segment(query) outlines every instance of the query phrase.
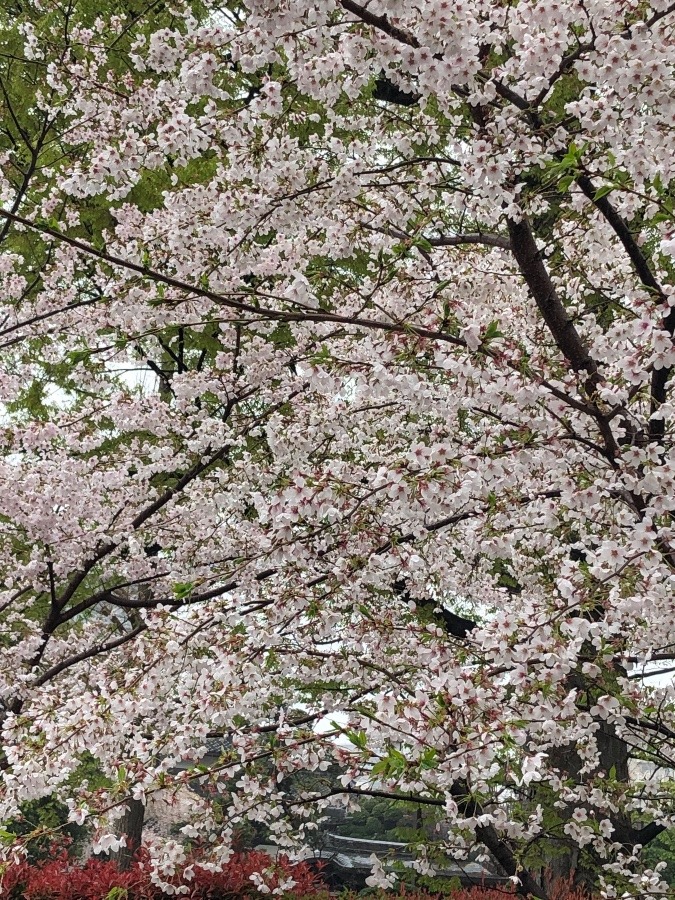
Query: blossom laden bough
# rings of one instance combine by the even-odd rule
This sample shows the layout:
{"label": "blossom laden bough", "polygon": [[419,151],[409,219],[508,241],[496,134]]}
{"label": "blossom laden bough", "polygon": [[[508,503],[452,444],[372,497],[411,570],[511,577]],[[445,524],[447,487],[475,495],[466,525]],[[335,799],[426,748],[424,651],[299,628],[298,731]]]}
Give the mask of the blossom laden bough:
{"label": "blossom laden bough", "polygon": [[[672,414],[673,314],[673,6],[655,2],[419,3],[294,0],[175,4],[171,11],[78,3],[66,13],[51,2],[1,15],[3,118],[1,141],[0,386],[3,407],[0,518],[1,701],[3,710],[1,820],[12,820],[25,802],[51,795],[66,802],[72,821],[90,823],[101,846],[125,845],[124,822],[150,796],[200,784],[184,835],[202,843],[202,866],[228,860],[234,832],[246,820],[264,824],[280,847],[297,848],[309,841],[322,808],[373,793],[435,806],[448,818],[438,842],[458,855],[478,839],[523,894],[545,895],[539,869],[573,864],[608,891],[660,892],[659,874],[638,874],[636,851],[674,821],[670,794],[657,788],[673,765],[674,692],[628,670],[672,659],[675,482]],[[157,883],[168,883],[188,858],[179,840],[150,846]],[[325,772],[337,761],[343,774],[329,785],[296,791],[292,775]],[[664,774],[643,784],[630,773],[630,758],[648,761]],[[203,763],[214,736],[223,741],[217,760]],[[101,777],[96,786],[81,774],[92,759]]]}

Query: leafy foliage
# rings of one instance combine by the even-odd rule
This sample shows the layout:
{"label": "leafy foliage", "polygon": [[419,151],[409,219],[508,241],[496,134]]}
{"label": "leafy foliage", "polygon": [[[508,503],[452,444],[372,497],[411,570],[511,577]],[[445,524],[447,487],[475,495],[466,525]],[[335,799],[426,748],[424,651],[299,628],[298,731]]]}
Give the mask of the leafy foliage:
{"label": "leafy foliage", "polygon": [[[117,851],[148,801],[183,807],[176,834],[159,843],[148,865],[165,887],[185,868],[187,844],[204,864],[224,862],[244,827],[293,848],[309,843],[327,806],[368,796],[442,813],[448,829],[423,834],[427,851],[487,847],[522,894],[544,895],[546,867],[614,895],[660,893],[659,873],[644,871],[633,850],[675,823],[675,804],[665,771],[675,752],[675,701],[672,689],[636,667],[672,659],[675,483],[675,175],[668,140],[672,132],[675,10],[667,1],[385,0],[172,0],[171,4],[140,0],[26,0],[0,9],[0,476],[0,813],[7,852],[82,824],[100,849]],[[43,804],[44,823],[12,831],[28,802]],[[394,878],[374,859],[371,885],[392,886]],[[629,765],[637,759],[659,772],[653,785]]]}
{"label": "leafy foliage", "polygon": [[[164,891],[152,882],[146,855],[142,855],[129,871],[120,872],[114,862],[91,858],[83,866],[71,860],[63,851],[57,857],[35,865],[24,863],[5,866],[0,877],[2,896],[10,900],[158,900],[165,895]],[[182,895],[194,900],[249,896],[258,893],[259,887],[264,886],[265,892],[282,897],[300,897],[320,896],[321,882],[319,874],[306,863],[292,864],[283,855],[274,861],[260,853],[235,854],[220,873],[195,867]]]}

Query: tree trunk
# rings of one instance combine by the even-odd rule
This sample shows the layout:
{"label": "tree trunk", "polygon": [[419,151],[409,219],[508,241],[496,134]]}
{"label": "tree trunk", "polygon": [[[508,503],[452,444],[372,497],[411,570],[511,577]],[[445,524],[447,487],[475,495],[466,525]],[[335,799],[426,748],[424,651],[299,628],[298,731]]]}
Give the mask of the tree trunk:
{"label": "tree trunk", "polygon": [[[595,888],[601,861],[593,859],[593,851],[588,849],[581,855],[576,842],[562,835],[550,838],[544,852],[545,860],[543,873],[545,885],[549,893],[557,881],[571,880],[574,884],[591,892]],[[629,779],[628,764],[629,753],[627,743],[616,736],[612,727],[603,721],[596,735],[599,752],[599,768],[620,782],[627,783]],[[549,749],[549,759],[560,772],[575,783],[580,783],[581,761],[575,749],[569,745]],[[633,832],[629,817],[624,815],[612,816],[617,840],[622,840]],[[573,807],[567,806],[557,812],[563,826],[572,817]]]}
{"label": "tree trunk", "polygon": [[118,829],[120,836],[124,835],[126,839],[126,845],[110,855],[111,859],[115,860],[121,871],[126,871],[130,868],[136,854],[141,845],[145,812],[145,806],[142,801],[129,798],[127,805],[127,810],[121,820]]}

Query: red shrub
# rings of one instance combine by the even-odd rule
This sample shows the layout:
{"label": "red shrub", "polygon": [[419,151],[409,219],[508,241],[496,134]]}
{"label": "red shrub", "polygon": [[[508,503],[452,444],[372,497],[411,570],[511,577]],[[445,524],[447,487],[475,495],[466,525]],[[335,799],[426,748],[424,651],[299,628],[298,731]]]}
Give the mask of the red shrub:
{"label": "red shrub", "polygon": [[[483,887],[479,886],[461,887],[452,891],[445,897],[441,894],[418,889],[410,889],[403,884],[396,893],[380,891],[368,900],[521,900],[520,895],[516,894],[514,885],[507,883],[498,887]],[[547,895],[550,900],[594,900],[589,894],[581,888],[573,885],[573,876],[567,879],[559,879],[547,887]],[[363,900],[363,896],[351,891],[341,895],[341,900]]]}
{"label": "red shrub", "polygon": [[[507,895],[512,894],[516,900],[515,888],[508,884],[502,887],[496,888],[471,887],[463,888],[452,893],[451,900],[509,900]],[[587,891],[573,884],[573,875],[566,879],[559,879],[547,886],[547,895],[550,900],[591,900]],[[429,896],[425,895],[423,900],[429,900]],[[406,895],[406,900],[412,900],[412,898]]]}
{"label": "red shrub", "polygon": [[[51,860],[33,865],[24,862],[8,866],[0,878],[0,897],[7,900],[107,900],[114,887],[126,891],[126,900],[161,900],[163,894],[151,881],[145,853],[128,872],[120,872],[114,862],[91,859],[82,865],[68,859],[67,851],[62,851]],[[232,900],[236,898],[259,896],[256,884],[250,876],[262,872],[269,900],[277,899],[272,892],[290,878],[296,883],[286,891],[286,895],[307,900],[326,900],[327,890],[316,867],[306,862],[293,864],[283,855],[274,860],[260,851],[235,853],[222,872],[209,872],[194,864],[194,877],[188,884],[187,900]],[[510,895],[516,900],[513,887],[508,885],[498,888],[463,888],[453,892],[449,900],[509,900]],[[571,879],[559,881],[548,890],[550,900],[590,900],[582,889],[574,887]],[[438,895],[403,889],[397,894],[380,894],[388,900],[437,900]]]}
{"label": "red shrub", "polygon": [[24,861],[18,864],[9,865],[3,870],[2,864],[0,864],[0,897],[10,897],[19,896],[17,889],[25,883],[28,877],[29,867],[28,863]]}
{"label": "red shrub", "polygon": [[264,878],[265,883],[273,890],[290,877],[296,884],[287,892],[297,897],[305,897],[319,893],[325,888],[319,873],[306,862],[292,864],[286,856],[281,855],[274,861],[266,854],[259,851],[235,853],[222,872],[209,872],[195,866],[195,876],[191,884],[191,891],[187,896],[192,900],[236,896],[257,893],[256,885],[251,877],[254,873],[269,872]]}
{"label": "red shrub", "polygon": [[[69,859],[64,850],[51,860],[32,865],[25,862],[8,866],[0,880],[0,896],[9,900],[106,900],[114,887],[126,890],[128,900],[160,900],[162,893],[150,880],[149,869],[145,860],[137,861],[128,872],[120,872],[114,862],[92,859],[81,865]],[[192,900],[211,900],[255,894],[257,890],[251,875],[265,871],[264,882],[272,891],[291,876],[296,883],[287,893],[301,898],[320,893],[323,887],[320,876],[307,863],[291,864],[287,857],[280,856],[275,862],[262,852],[236,853],[222,872],[212,873],[195,866],[195,873],[186,896]]]}
{"label": "red shrub", "polygon": [[155,900],[160,894],[149,882],[149,875],[137,864],[128,872],[120,872],[114,862],[91,859],[82,866],[69,860],[65,851],[53,859],[30,866],[26,862],[8,867],[2,883],[2,896],[18,900],[105,900],[114,887],[125,889],[132,900]]}

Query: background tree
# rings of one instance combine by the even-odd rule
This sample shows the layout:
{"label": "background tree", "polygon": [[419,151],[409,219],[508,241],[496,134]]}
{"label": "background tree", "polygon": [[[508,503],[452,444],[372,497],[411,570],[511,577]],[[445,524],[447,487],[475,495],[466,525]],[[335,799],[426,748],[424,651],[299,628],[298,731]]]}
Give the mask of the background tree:
{"label": "background tree", "polygon": [[[183,833],[202,844],[205,859],[226,859],[233,830],[244,818],[266,824],[282,845],[302,842],[320,805],[374,792],[444,810],[458,855],[474,840],[483,843],[523,893],[546,894],[537,872],[554,861],[611,890],[658,891],[659,876],[639,875],[636,850],[673,822],[672,793],[629,773],[631,756],[669,768],[675,731],[672,688],[652,688],[643,668],[672,658],[673,508],[671,377],[673,350],[672,127],[673,9],[666,4],[587,3],[303,2],[103,6],[53,1],[19,6],[2,19],[3,146],[0,371],[5,418],[0,509],[3,741],[2,819],[12,819],[24,802],[48,796],[70,804],[72,821],[92,821],[102,850],[116,846],[114,821],[128,801],[204,778],[224,795],[226,813],[216,821],[204,796]],[[336,759],[348,768],[339,787],[290,799],[280,785],[289,771],[324,769]],[[109,786],[71,785],[85,750],[96,758]],[[181,846],[153,847],[158,880],[183,863]],[[226,751],[207,771],[198,766],[208,734],[227,735]]]}

